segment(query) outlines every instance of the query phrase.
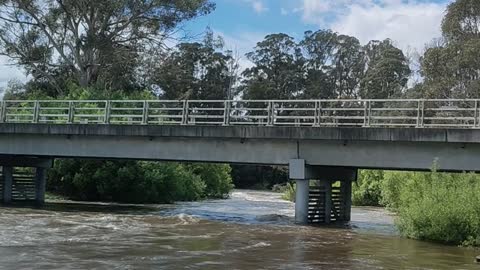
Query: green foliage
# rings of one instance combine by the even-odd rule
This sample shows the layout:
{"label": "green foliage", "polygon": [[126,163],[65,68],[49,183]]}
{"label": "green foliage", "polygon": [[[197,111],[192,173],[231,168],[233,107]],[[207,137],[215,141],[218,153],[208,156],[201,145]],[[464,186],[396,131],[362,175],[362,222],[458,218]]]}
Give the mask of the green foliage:
{"label": "green foliage", "polygon": [[248,59],[255,63],[253,67],[246,70],[243,74],[245,78],[241,87],[245,99],[309,99],[358,98],[387,98],[401,95],[406,88],[409,77],[411,73],[407,59],[401,50],[395,47],[390,40],[380,41],[372,41],[364,47],[357,38],[336,33],[329,30],[320,30],[315,32],[307,31],[303,40],[297,43],[293,38],[285,34],[273,34],[266,36],[264,40],[258,43],[254,51],[247,54]]}
{"label": "green foliage", "polygon": [[206,35],[202,43],[181,43],[170,53],[166,59],[162,60],[162,64],[153,70],[151,75],[151,83],[162,90],[161,97],[167,99],[171,99],[218,100],[232,98],[230,91],[235,79],[235,73],[238,66],[229,51],[224,51],[224,43],[222,37],[215,37],[212,31],[208,30]]}
{"label": "green foliage", "polygon": [[144,0],[140,1],[122,0],[80,1],[65,0],[61,1],[51,0],[6,0],[0,2],[0,54],[8,56],[27,71],[38,83],[48,83],[56,89],[56,95],[65,96],[64,87],[65,82],[72,81],[84,87],[91,86],[108,89],[131,89],[136,87],[138,72],[144,52],[152,53],[157,52],[163,46],[165,39],[179,23],[210,13],[216,5],[208,0]]}
{"label": "green foliage", "polygon": [[230,166],[208,164],[184,165],[173,163],[139,162],[131,161],[68,160],[56,160],[54,168],[49,172],[48,185],[50,191],[75,199],[91,201],[111,201],[129,203],[170,203],[176,201],[189,201],[207,198],[225,198],[233,187],[229,174]]}
{"label": "green foliage", "polygon": [[352,200],[355,205],[384,205],[398,214],[397,225],[402,235],[411,238],[441,242],[451,244],[480,246],[480,176],[473,174],[454,174],[434,172],[402,172],[362,171],[357,184],[353,186]]}
{"label": "green foliage", "polygon": [[362,170],[359,174],[358,180],[352,184],[352,204],[358,206],[378,206],[382,205],[382,183],[384,176],[384,171]]}
{"label": "green foliage", "polygon": [[287,183],[285,190],[284,190],[282,195],[282,199],[293,202],[295,202],[296,194],[296,185],[292,182],[288,182],[290,183]]}
{"label": "green foliage", "polygon": [[429,240],[460,245],[473,245],[480,246],[480,177],[475,174],[451,174],[434,172],[424,173],[417,172],[409,173],[395,172],[391,180],[403,178],[403,183],[397,191],[398,186],[394,191],[395,195],[391,198],[398,200],[396,204],[398,215],[398,226],[402,234],[408,237],[424,240]]}
{"label": "green foliage", "polygon": [[211,198],[224,198],[230,192],[233,187],[231,175],[231,167],[228,165],[204,164],[194,164],[188,166],[188,169],[201,178],[205,184],[205,196]]}
{"label": "green foliage", "polygon": [[426,51],[421,61],[422,69],[422,74],[425,78],[424,89],[426,98],[478,98],[480,91],[480,63],[478,60],[480,56],[480,2],[476,0],[458,0],[451,3],[448,7],[442,25],[443,39],[435,42]]}

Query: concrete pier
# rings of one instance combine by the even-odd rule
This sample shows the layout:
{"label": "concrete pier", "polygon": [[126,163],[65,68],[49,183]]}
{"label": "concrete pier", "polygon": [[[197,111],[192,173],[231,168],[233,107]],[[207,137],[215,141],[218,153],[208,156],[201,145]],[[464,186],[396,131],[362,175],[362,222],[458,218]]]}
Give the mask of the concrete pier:
{"label": "concrete pier", "polygon": [[308,222],[309,200],[309,180],[296,180],[295,213],[295,222],[299,224],[307,224]]}
{"label": "concrete pier", "polygon": [[[352,181],[355,181],[357,176],[357,169],[353,168],[312,166],[306,165],[305,160],[298,159],[290,160],[289,167],[289,174],[291,179],[296,181],[295,222],[301,224],[314,223],[327,224],[335,222],[349,222],[351,215],[351,189]],[[316,179],[310,187],[310,179]]]}
{"label": "concrete pier", "polygon": [[13,177],[13,167],[8,166],[4,166],[2,167],[3,181],[3,203],[6,204],[10,204],[12,201],[12,197]]}
{"label": "concrete pier", "polygon": [[36,168],[35,181],[35,200],[37,205],[43,205],[45,202],[46,181],[46,168],[42,168],[38,167],[40,168]]}
{"label": "concrete pier", "polygon": [[[14,202],[31,202],[39,205],[43,205],[45,201],[46,181],[47,169],[52,167],[53,163],[53,159],[29,157],[9,156],[0,156],[0,166],[2,166],[2,176],[0,184],[2,185],[3,189],[1,202],[5,204],[10,204]],[[23,169],[21,168],[34,168],[32,169]]]}

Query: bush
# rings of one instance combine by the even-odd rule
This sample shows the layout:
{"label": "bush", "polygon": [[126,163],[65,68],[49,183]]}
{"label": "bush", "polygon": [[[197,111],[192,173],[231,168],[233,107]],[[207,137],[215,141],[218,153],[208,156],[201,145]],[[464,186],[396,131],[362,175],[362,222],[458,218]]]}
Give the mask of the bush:
{"label": "bush", "polygon": [[384,176],[384,171],[362,170],[359,174],[358,180],[352,184],[352,204],[358,206],[378,206],[382,205],[382,183]]}
{"label": "bush", "polygon": [[183,165],[175,163],[142,162],[130,161],[67,160],[57,160],[54,167],[49,174],[48,190],[73,199],[92,201],[111,201],[127,203],[170,203],[176,201],[192,201],[207,198],[225,198],[233,187],[230,172],[230,167],[226,165],[200,164],[192,165]]}
{"label": "bush", "polygon": [[417,239],[437,241],[452,244],[473,245],[480,246],[480,177],[474,174],[451,174],[434,172],[426,173],[404,173],[396,172],[390,179],[398,179],[403,178],[404,183],[399,190],[396,186],[392,193],[397,200],[396,205],[399,218],[397,224],[400,231],[404,236]]}

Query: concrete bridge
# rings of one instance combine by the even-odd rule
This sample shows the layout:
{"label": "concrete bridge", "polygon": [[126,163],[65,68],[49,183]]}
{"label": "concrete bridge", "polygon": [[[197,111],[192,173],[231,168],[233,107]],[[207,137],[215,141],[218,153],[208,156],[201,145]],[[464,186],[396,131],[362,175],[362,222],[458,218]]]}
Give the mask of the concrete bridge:
{"label": "concrete bridge", "polygon": [[[43,204],[45,187],[45,170],[54,158],[95,158],[257,164],[289,166],[291,179],[297,183],[296,208],[296,219],[299,223],[316,222],[350,221],[351,183],[356,180],[358,168],[412,170],[429,170],[435,162],[441,171],[480,171],[480,128],[478,100],[312,100],[308,101],[5,101],[1,103],[0,118],[0,163],[3,167],[3,199],[7,204],[22,194],[16,182],[13,167],[36,167],[36,173],[26,197]],[[341,185],[332,185],[339,180]],[[310,188],[310,180],[315,184]]]}

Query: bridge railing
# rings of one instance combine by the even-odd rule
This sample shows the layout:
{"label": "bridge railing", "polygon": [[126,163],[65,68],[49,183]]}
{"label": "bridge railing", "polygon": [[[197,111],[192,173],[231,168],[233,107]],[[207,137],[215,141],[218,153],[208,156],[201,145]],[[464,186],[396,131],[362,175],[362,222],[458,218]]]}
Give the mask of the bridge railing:
{"label": "bridge railing", "polygon": [[8,100],[0,102],[0,123],[23,123],[84,124],[175,125],[225,125],[295,126],[332,127],[346,126],[357,127],[404,127],[427,128],[441,127],[445,128],[480,128],[480,115],[479,100],[473,99],[383,99],[373,100],[20,100]]}

